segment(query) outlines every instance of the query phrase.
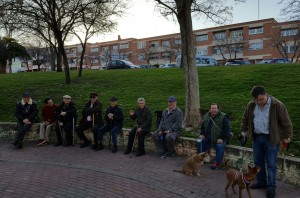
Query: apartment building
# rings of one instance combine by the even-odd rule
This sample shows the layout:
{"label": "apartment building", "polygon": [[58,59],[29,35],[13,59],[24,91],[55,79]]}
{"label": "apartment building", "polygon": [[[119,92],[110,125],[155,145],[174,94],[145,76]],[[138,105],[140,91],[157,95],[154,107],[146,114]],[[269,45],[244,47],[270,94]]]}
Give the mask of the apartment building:
{"label": "apartment building", "polygon": [[[298,60],[299,53],[297,48],[300,44],[300,21],[278,22],[273,18],[260,20],[203,29],[194,30],[194,37],[197,55],[204,55],[213,56],[221,65],[230,59],[248,60],[253,63],[258,63],[264,59],[279,58],[284,58],[293,59],[294,62]],[[154,65],[157,64],[176,63],[176,57],[180,55],[181,47],[181,42],[180,33],[172,34],[139,39],[133,38],[122,39],[119,35],[117,40],[98,43],[88,43],[86,49],[83,63],[83,67],[93,69],[97,69],[106,65],[108,61],[117,59],[128,60],[137,65],[148,64]],[[67,54],[71,64],[79,65],[79,58],[82,51],[81,45],[75,45],[66,46]]]}

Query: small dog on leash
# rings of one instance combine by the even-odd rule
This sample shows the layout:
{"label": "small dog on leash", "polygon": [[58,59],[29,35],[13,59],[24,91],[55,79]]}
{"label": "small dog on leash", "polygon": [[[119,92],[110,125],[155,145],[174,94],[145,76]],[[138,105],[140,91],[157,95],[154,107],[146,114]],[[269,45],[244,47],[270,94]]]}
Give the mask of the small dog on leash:
{"label": "small dog on leash", "polygon": [[255,167],[253,168],[248,165],[248,172],[244,173],[242,173],[239,171],[233,169],[229,169],[226,173],[227,183],[225,188],[226,196],[227,198],[229,197],[228,193],[228,189],[230,184],[235,195],[236,193],[235,188],[234,190],[235,185],[238,185],[239,187],[239,198],[242,198],[242,191],[245,187],[247,190],[247,191],[249,198],[252,198],[250,190],[250,185],[251,183],[255,178],[260,169],[259,167]]}
{"label": "small dog on leash", "polygon": [[188,175],[192,176],[195,175],[199,176],[200,174],[200,168],[201,166],[204,162],[209,157],[208,153],[206,153],[202,152],[204,153],[195,154],[188,158],[183,167],[182,170],[172,170],[175,172],[179,172]]}

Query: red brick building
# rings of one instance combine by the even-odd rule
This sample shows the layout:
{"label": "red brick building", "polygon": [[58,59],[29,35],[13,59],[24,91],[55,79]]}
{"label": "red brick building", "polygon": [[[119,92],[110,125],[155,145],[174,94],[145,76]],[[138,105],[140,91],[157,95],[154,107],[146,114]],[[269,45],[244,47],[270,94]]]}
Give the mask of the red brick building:
{"label": "red brick building", "polygon": [[[299,54],[300,36],[299,21],[279,22],[272,18],[266,19],[204,29],[194,30],[194,37],[196,45],[196,54],[212,56],[221,64],[225,62],[229,59],[233,59],[248,60],[253,63],[259,63],[262,59],[280,58],[284,57],[296,61]],[[117,59],[128,60],[137,65],[146,64],[158,64],[175,63],[177,55],[180,54],[181,41],[179,32],[176,34],[172,34],[146,38],[139,39],[133,38],[121,39],[120,35],[117,40],[98,43],[88,43],[86,51],[83,66],[92,69],[97,69],[102,66],[105,66],[108,61]],[[82,47],[78,44],[66,46],[67,55],[70,60],[70,64],[74,64],[79,65],[79,58]]]}

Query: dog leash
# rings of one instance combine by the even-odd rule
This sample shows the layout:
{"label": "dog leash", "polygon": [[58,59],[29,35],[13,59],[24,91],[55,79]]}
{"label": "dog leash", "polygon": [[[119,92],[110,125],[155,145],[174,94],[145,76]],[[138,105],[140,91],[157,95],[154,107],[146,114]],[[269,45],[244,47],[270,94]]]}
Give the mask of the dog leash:
{"label": "dog leash", "polygon": [[245,175],[242,173],[238,171],[236,171],[235,178],[236,182],[239,175],[240,173],[242,177],[242,180],[245,186],[251,185],[249,184],[252,182],[247,181]]}

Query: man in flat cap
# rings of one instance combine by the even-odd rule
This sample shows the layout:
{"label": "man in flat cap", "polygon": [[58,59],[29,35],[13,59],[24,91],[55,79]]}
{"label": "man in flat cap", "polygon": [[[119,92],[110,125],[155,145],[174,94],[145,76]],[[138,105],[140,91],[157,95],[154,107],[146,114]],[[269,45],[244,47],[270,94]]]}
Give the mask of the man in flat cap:
{"label": "man in flat cap", "polygon": [[183,115],[182,111],[177,107],[177,102],[175,97],[174,96],[170,96],[168,100],[168,108],[163,111],[162,116],[158,130],[152,134],[152,138],[158,151],[162,152],[162,158],[171,157],[172,157],[175,151],[174,144],[175,144],[175,140],[180,136],[182,127]]}
{"label": "man in flat cap", "polygon": [[102,140],[103,142],[103,136],[106,132],[111,131],[113,146],[112,151],[113,153],[117,152],[117,136],[118,132],[122,129],[123,125],[123,119],[124,121],[122,109],[118,106],[118,101],[116,97],[111,97],[110,100],[110,107],[107,108],[105,114],[105,119],[107,122],[105,125],[98,130],[98,145],[96,149],[94,150],[97,151],[101,150],[104,148],[103,145]]}
{"label": "man in flat cap", "polygon": [[98,101],[98,94],[96,93],[90,93],[89,96],[90,100],[84,105],[82,112],[82,119],[81,119],[79,124],[75,129],[76,132],[78,136],[83,142],[80,146],[80,148],[88,147],[91,143],[84,134],[84,130],[86,130],[90,128],[92,128],[94,144],[92,148],[95,149],[98,145],[97,138],[98,140],[98,134],[97,130],[104,125],[102,115],[102,103]]}
{"label": "man in flat cap", "polygon": [[37,103],[31,99],[30,95],[28,92],[24,92],[22,98],[23,99],[16,104],[15,115],[17,119],[18,123],[17,133],[14,141],[12,144],[21,150],[22,146],[22,142],[27,131],[28,132],[29,131],[37,116],[38,112]]}
{"label": "man in flat cap", "polygon": [[75,103],[71,102],[71,98],[68,94],[63,96],[63,101],[58,107],[56,111],[57,118],[56,129],[57,142],[54,146],[59,146],[63,145],[63,132],[65,132],[65,137],[66,135],[65,142],[65,146],[73,146],[73,134],[74,126],[76,125],[77,115],[77,109]]}

